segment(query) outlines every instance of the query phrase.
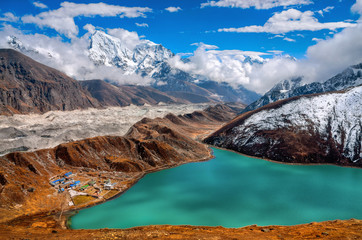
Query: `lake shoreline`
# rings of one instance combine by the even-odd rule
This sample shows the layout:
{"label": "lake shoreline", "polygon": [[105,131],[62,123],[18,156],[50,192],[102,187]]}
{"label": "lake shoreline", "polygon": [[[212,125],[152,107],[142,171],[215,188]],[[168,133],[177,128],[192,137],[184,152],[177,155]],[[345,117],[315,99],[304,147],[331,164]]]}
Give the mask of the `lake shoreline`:
{"label": "lake shoreline", "polygon": [[211,148],[214,148],[227,151],[236,153],[243,156],[251,158],[256,159],[262,160],[274,163],[289,165],[302,166],[319,166],[323,165],[330,166],[334,166],[347,168],[362,169],[362,167],[347,165],[342,165],[331,163],[298,163],[284,162],[273,160],[271,159],[258,157],[245,154],[239,152],[231,149],[229,149],[218,147],[212,145],[208,145],[210,149]]}
{"label": "lake shoreline", "polygon": [[213,155],[213,151],[210,147],[209,150],[209,156],[203,159],[188,162],[184,162],[179,164],[175,164],[170,166],[162,166],[152,170],[147,170],[143,172],[135,179],[133,179],[132,183],[124,190],[116,194],[110,198],[106,200],[98,202],[93,203],[86,206],[82,206],[82,207],[70,210],[64,213],[65,217],[67,218],[61,220],[60,224],[70,230],[75,230],[70,227],[71,218],[78,213],[78,211],[96,206],[102,204],[120,197],[130,189],[149,173],[153,173],[158,172],[164,170],[175,168],[183,165],[191,163],[204,162],[214,159],[216,157]]}
{"label": "lake shoreline", "polygon": [[[240,196],[240,194],[244,195],[245,200],[253,202],[255,198],[258,199],[264,198],[263,197],[256,195],[254,190],[249,191],[250,187],[244,187],[249,185],[253,190],[255,186],[256,192],[260,192],[262,188],[263,189],[268,189],[268,196],[278,196],[279,199],[283,199],[289,202],[290,204],[275,203],[267,204],[266,206],[274,204],[280,204],[283,206],[284,210],[280,212],[275,216],[274,217],[276,221],[274,221],[272,216],[268,216],[268,217],[261,221],[255,219],[250,216],[243,219],[250,219],[245,221],[243,220],[241,225],[236,221],[237,226],[232,224],[233,221],[232,218],[222,220],[223,218],[220,214],[220,219],[215,214],[216,223],[207,223],[209,222],[207,218],[200,217],[201,220],[191,221],[186,220],[188,219],[183,220],[181,213],[174,212],[173,208],[167,210],[168,214],[159,216],[163,219],[165,216],[166,218],[160,222],[151,220],[153,221],[146,222],[142,220],[139,224],[137,218],[130,218],[126,221],[122,221],[118,223],[116,221],[110,222],[110,225],[102,224],[106,222],[104,222],[98,227],[95,225],[91,225],[92,220],[88,223],[91,229],[111,228],[120,229],[125,229],[133,227],[163,224],[179,225],[182,224],[189,224],[193,226],[214,226],[221,225],[228,228],[237,228],[250,225],[256,223],[260,225],[264,226],[272,224],[288,226],[299,224],[303,224],[314,221],[320,222],[321,221],[327,221],[330,219],[346,219],[358,217],[359,215],[354,214],[350,211],[350,207],[349,207],[342,211],[338,214],[331,215],[330,217],[322,217],[330,215],[325,215],[329,210],[326,213],[323,209],[323,213],[317,214],[307,215],[302,214],[303,217],[297,216],[294,220],[288,221],[283,217],[278,219],[277,215],[283,216],[285,209],[291,209],[287,211],[296,211],[295,205],[298,205],[298,202],[303,201],[304,197],[303,190],[297,191],[297,194],[283,191],[279,194],[279,189],[288,189],[291,187],[290,184],[298,184],[295,186],[302,186],[307,189],[312,189],[311,192],[307,191],[307,199],[310,199],[310,197],[315,196],[316,200],[307,203],[307,211],[317,212],[321,210],[319,206],[320,201],[324,202],[323,198],[324,191],[320,184],[313,188],[314,183],[311,183],[312,176],[318,176],[318,172],[322,173],[320,177],[322,182],[330,182],[333,186],[333,191],[339,192],[334,200],[330,206],[326,209],[329,209],[332,206],[340,209],[341,200],[339,196],[343,196],[343,193],[347,193],[346,197],[357,191],[345,191],[338,183],[334,184],[332,180],[331,182],[329,176],[337,174],[339,176],[341,172],[341,176],[338,181],[344,181],[345,177],[355,171],[349,171],[345,168],[346,170],[335,168],[316,168],[321,165],[314,164],[316,167],[309,170],[304,168],[298,168],[294,169],[293,167],[281,167],[283,166],[293,165],[300,166],[307,165],[305,164],[279,164],[280,167],[276,166],[270,168],[269,166],[261,161],[255,165],[253,160],[251,158],[255,159],[255,157],[246,156],[236,152],[218,148],[210,148],[210,150],[213,150],[213,155],[217,158],[221,158],[221,162],[212,163],[211,168],[209,164],[205,169],[207,174],[212,174],[212,180],[206,177],[211,175],[204,176],[201,172],[206,172],[200,167],[205,165],[196,165],[181,169],[175,172],[174,171],[167,173],[164,175],[157,174],[156,177],[152,176],[142,183],[144,187],[137,187],[137,190],[131,192],[131,196],[134,195],[134,197],[127,196],[125,200],[117,201],[117,203],[107,205],[103,208],[96,208],[99,210],[91,211],[86,211],[83,215],[83,219],[86,213],[88,217],[91,213],[95,214],[99,214],[98,218],[101,219],[105,216],[103,213],[107,212],[107,208],[118,208],[115,206],[127,206],[125,204],[132,203],[127,208],[121,207],[119,211],[120,211],[119,215],[132,216],[127,214],[132,214],[138,212],[143,216],[143,213],[150,214],[147,209],[154,209],[152,204],[156,204],[153,206],[167,206],[170,200],[170,206],[178,206],[171,200],[174,198],[169,195],[170,198],[164,194],[168,194],[167,189],[172,189],[172,186],[175,186],[176,192],[172,191],[173,195],[178,199],[178,196],[182,196],[188,199],[188,195],[186,195],[182,194],[190,191],[185,191],[185,189],[199,189],[197,186],[199,186],[207,192],[215,192],[216,196],[222,196],[218,192],[219,186],[227,186],[229,182],[230,184],[227,188],[221,187],[224,191],[225,190],[230,193],[234,191],[230,188],[236,187],[234,183],[229,181],[235,177],[235,176],[231,174],[240,174],[243,178],[234,178],[239,180],[234,181],[241,183],[245,182],[241,186],[242,192],[234,193]],[[159,192],[160,196],[154,198],[161,198],[160,202],[153,203],[154,199],[149,195],[155,190],[152,190],[148,193],[147,189],[152,189],[152,185],[159,186],[163,186],[157,188]],[[143,207],[136,211],[135,209],[131,210],[135,205],[131,199],[138,199],[137,195],[145,199],[149,199],[145,202],[142,202],[140,207]],[[188,193],[196,199],[194,208],[198,210],[198,201],[201,201],[208,206],[212,203],[208,203],[205,199],[196,197],[193,192]],[[231,175],[226,178],[221,175],[215,172],[215,166],[222,166],[227,164],[228,168],[222,167],[220,171],[224,173],[229,172]],[[246,184],[245,180],[240,180],[243,179],[248,178],[248,180],[250,176],[258,176],[257,171],[263,176],[265,175],[265,177],[258,180],[252,177],[250,181],[254,183],[252,185]],[[166,216],[168,216],[172,213],[174,215],[181,216],[179,219],[182,221],[174,221],[175,219],[168,221]],[[81,222],[82,217],[77,218],[78,222],[76,227],[73,229],[77,229],[88,228],[83,224],[83,226]],[[219,184],[213,186],[213,190],[211,190],[209,186],[204,185],[204,181],[208,181],[208,179],[211,180],[210,184],[215,184],[215,180]],[[176,179],[177,183],[181,181],[189,187],[181,185],[174,185],[172,179]],[[248,211],[254,213],[258,213],[260,210],[258,206],[256,209],[254,205],[253,210],[249,209]],[[223,152],[215,152],[217,149],[225,152],[229,152],[236,155],[230,155],[226,154],[221,155],[219,154]],[[245,197],[245,195],[241,193],[245,191],[249,192],[251,197],[249,199]],[[193,204],[194,200],[191,198],[184,203],[187,204]],[[294,181],[289,181],[287,177],[299,177]],[[222,211],[222,215],[226,216],[231,213]],[[307,185],[303,186],[304,179],[306,176],[310,176],[305,179]],[[355,206],[355,201],[351,201],[350,206]],[[264,213],[273,212],[273,210],[269,209]],[[197,215],[192,217],[195,219],[200,219],[195,216],[203,216],[201,215]],[[243,157],[247,157],[250,159],[243,161]],[[266,182],[263,181],[264,178],[271,179]],[[355,186],[356,181],[353,179],[354,183],[349,186]],[[294,198],[299,200],[296,202],[290,200]],[[243,207],[244,210],[247,205],[240,203]],[[268,176],[268,171],[275,175]],[[159,179],[166,179],[161,181],[157,180],[158,176],[160,176]],[[241,156],[240,162],[236,156]],[[214,216],[212,211],[207,213]],[[139,217],[142,219],[147,219],[146,215],[145,217]],[[290,182],[289,184],[285,184],[284,188],[284,182]],[[209,199],[214,199],[207,194]],[[201,183],[199,178],[204,179]],[[125,213],[121,208],[122,209],[127,209]],[[231,159],[231,162],[227,161],[227,159]],[[214,209],[219,209],[216,205]],[[238,208],[235,205],[233,208],[234,209]],[[234,214],[239,214],[237,210]],[[213,158],[212,157],[205,160],[209,160]],[[237,216],[244,216],[244,212],[243,214]],[[279,162],[271,161],[275,163],[279,163]],[[189,177],[186,173],[190,173]],[[349,180],[346,184],[350,184]],[[169,176],[169,179],[164,177]],[[259,168],[261,169],[255,169],[255,167]],[[330,190],[327,195],[329,196]],[[234,165],[235,162],[238,165]],[[187,165],[186,163],[181,165]],[[197,179],[193,178],[197,176]],[[180,179],[186,179],[184,181]],[[103,219],[109,219],[107,217]],[[234,198],[234,194],[233,195],[232,199]],[[167,191],[163,193],[162,191]],[[142,211],[140,209],[144,208]],[[186,212],[185,212],[187,214],[191,214]],[[250,171],[250,173],[246,172]],[[182,210],[180,207],[180,211]]]}

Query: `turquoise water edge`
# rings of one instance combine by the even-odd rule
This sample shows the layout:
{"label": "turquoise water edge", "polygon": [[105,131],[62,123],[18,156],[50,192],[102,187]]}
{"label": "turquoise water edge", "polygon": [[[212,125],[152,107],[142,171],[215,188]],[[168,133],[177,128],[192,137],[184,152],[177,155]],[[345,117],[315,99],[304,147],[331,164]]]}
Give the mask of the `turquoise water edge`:
{"label": "turquoise water edge", "polygon": [[71,218],[71,229],[125,228],[148,225],[157,225],[161,224],[239,227],[255,224],[260,225],[292,225],[318,221],[355,218],[362,219],[362,189],[359,185],[362,181],[362,169],[340,167],[328,165],[319,165],[309,166],[280,164],[259,159],[252,158],[228,151],[213,148],[215,159],[205,162],[191,163],[147,175],[120,197],[96,206],[82,210]]}

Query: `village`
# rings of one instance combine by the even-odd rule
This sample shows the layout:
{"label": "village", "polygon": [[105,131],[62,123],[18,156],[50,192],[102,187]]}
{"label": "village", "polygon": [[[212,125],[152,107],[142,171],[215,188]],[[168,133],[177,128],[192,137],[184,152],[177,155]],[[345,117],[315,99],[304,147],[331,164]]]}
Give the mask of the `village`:
{"label": "village", "polygon": [[54,176],[49,179],[49,183],[56,190],[57,194],[69,194],[71,201],[69,201],[69,206],[85,204],[95,201],[106,200],[114,196],[126,188],[127,184],[120,182],[113,182],[109,179],[106,179],[100,175],[92,178],[87,174],[68,172]]}

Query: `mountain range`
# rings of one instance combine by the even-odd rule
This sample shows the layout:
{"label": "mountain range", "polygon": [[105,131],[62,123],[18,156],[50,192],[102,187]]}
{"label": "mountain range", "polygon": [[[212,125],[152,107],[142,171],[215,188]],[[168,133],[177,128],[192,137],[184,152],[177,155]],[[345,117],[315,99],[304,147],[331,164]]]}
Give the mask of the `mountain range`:
{"label": "mountain range", "polygon": [[[257,100],[260,95],[241,86],[235,88],[224,82],[219,83],[211,80],[204,76],[194,74],[183,71],[170,65],[169,60],[176,55],[168,49],[159,44],[154,43],[148,40],[140,40],[139,44],[132,48],[124,44],[121,39],[110,35],[97,29],[89,38],[89,47],[86,53],[95,65],[113,67],[118,68],[123,70],[125,75],[137,74],[141,76],[153,79],[152,87],[175,97],[180,97],[191,102],[209,101],[238,102],[249,104]],[[19,38],[12,36],[8,36],[8,46],[26,54],[41,54],[30,46],[25,46]],[[246,57],[244,62],[262,64],[259,60]],[[52,53],[48,52],[45,57],[52,57]],[[189,59],[182,59],[186,61]]]}
{"label": "mountain range", "polygon": [[304,95],[308,94],[312,94],[337,91],[343,90],[352,87],[357,86],[362,84],[362,63],[349,67],[342,72],[324,82],[314,82],[307,84],[302,84],[303,77],[298,77],[285,80],[277,84],[263,96],[259,99],[246,107],[243,112],[254,110],[268,104],[279,100],[286,99],[291,97]]}
{"label": "mountain range", "polygon": [[[148,104],[153,105],[161,103],[191,103],[187,100],[170,96],[165,93],[150,87],[140,86],[116,86],[101,80],[76,81],[59,71],[39,63],[19,52],[11,49],[0,49],[0,115],[9,115],[23,113],[42,113],[54,110],[68,111],[77,109],[98,108],[113,106],[127,106],[131,104],[138,105]],[[208,102],[213,101],[210,99],[195,99],[193,101]]]}

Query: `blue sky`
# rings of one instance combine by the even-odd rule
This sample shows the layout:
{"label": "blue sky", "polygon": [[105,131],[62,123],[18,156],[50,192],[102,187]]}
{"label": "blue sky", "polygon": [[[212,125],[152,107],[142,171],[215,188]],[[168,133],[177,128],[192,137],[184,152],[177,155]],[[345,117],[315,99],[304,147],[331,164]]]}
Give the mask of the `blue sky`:
{"label": "blue sky", "polygon": [[[240,85],[259,93],[263,93],[282,80],[303,75],[305,82],[324,81],[352,65],[362,63],[362,0],[185,0],[121,0],[87,1],[75,0],[66,2],[55,0],[23,0],[9,1],[1,0],[0,9],[0,47],[8,47],[7,36],[12,35],[18,37],[25,45],[36,50],[40,55],[30,56],[43,63],[56,68],[77,79],[95,78],[108,79],[111,75],[103,76],[98,74],[115,72],[112,76],[122,76],[122,72],[102,71],[91,63],[86,53],[89,43],[89,35],[97,28],[121,39],[130,46],[134,46],[145,39],[161,44],[178,55],[168,61],[172,66],[191,73],[203,75],[214,81],[227,82],[234,86]],[[265,62],[261,64],[251,65],[243,61],[247,55]],[[126,80],[137,79],[138,84],[148,81],[137,76],[132,79],[129,75]],[[186,64],[179,58],[189,56],[190,61]],[[84,76],[84,72],[93,74]],[[49,53],[53,56],[50,60]]]}
{"label": "blue sky", "polygon": [[[218,46],[220,50],[229,49],[264,52],[271,50],[279,50],[299,58],[303,57],[308,47],[315,44],[318,40],[332,37],[335,33],[341,31],[343,27],[335,29],[299,30],[280,33],[248,32],[219,32],[218,29],[229,28],[239,28],[254,25],[263,26],[274,14],[293,9],[302,12],[311,11],[319,23],[334,23],[350,21],[354,22],[359,18],[358,14],[351,12],[351,6],[356,2],[350,0],[290,1],[302,3],[285,6],[267,6],[262,9],[257,9],[251,3],[249,8],[239,7],[202,6],[208,0],[173,0],[169,1],[159,0],[103,0],[104,4],[121,6],[151,8],[142,16],[133,18],[114,16],[109,17],[95,16],[90,17],[82,16],[75,16],[74,20],[79,29],[78,37],[85,33],[83,26],[89,23],[97,27],[106,28],[123,28],[131,31],[135,31],[140,35],[152,41],[162,44],[176,53],[182,53],[193,52],[196,47],[190,44],[202,42]],[[2,14],[9,12],[20,18],[26,15],[36,15],[40,13],[58,9],[63,1],[44,1],[19,0],[15,1],[2,1],[0,8]],[[23,30],[40,33],[52,36],[60,35],[66,39],[64,35],[48,27],[39,27],[35,24],[30,23],[12,22],[11,24]],[[101,1],[86,1],[76,0],[71,2],[79,4],[99,3]],[[170,12],[165,9],[169,7],[176,7],[178,11]],[[230,2],[254,2],[249,0],[235,0]],[[223,1],[228,5],[228,0],[214,1],[216,4]],[[288,5],[288,0],[280,1]]]}

